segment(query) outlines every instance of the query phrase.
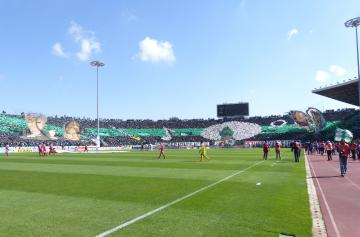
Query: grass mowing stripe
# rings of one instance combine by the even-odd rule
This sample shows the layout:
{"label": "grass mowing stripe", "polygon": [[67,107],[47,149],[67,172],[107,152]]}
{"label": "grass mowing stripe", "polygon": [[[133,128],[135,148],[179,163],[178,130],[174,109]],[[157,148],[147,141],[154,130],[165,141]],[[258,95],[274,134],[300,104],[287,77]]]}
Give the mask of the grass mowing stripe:
{"label": "grass mowing stripe", "polygon": [[[175,161],[170,161],[166,163],[161,163],[157,160],[148,161],[136,162],[130,161],[132,162],[115,161],[111,162],[103,161],[94,161],[90,159],[84,160],[70,161],[72,160],[14,160],[8,161],[0,160],[0,167],[5,169],[6,166],[13,167],[29,165],[31,167],[30,165],[36,166],[43,165],[49,165],[56,166],[63,165],[65,168],[67,164],[68,165],[81,167],[85,166],[92,167],[98,166],[103,167],[128,167],[151,168],[151,167],[158,168],[162,168],[195,169],[201,169],[224,170],[234,170],[234,164],[239,164],[238,162],[234,162],[226,164],[217,162],[211,162],[214,164],[203,164],[200,166],[198,161],[183,160],[181,164],[179,159],[177,159],[175,164]],[[252,161],[243,161],[243,163],[250,162]],[[195,162],[199,165],[194,165]]]}
{"label": "grass mowing stripe", "polygon": [[162,210],[190,197],[194,196],[194,195],[210,188],[231,178],[252,168],[258,165],[259,164],[264,162],[264,160],[262,161],[256,162],[256,163],[244,169],[240,170],[235,173],[228,176],[218,181],[199,189],[189,194],[177,199],[158,208],[144,214],[131,220],[119,225],[100,234],[95,237],[105,237],[115,232],[132,224]]}
{"label": "grass mowing stripe", "polygon": [[[65,176],[74,175],[74,176],[81,175],[87,175],[95,177],[96,176],[104,176],[123,177],[146,178],[146,177],[155,178],[161,178],[183,180],[191,180],[191,179],[215,181],[223,177],[230,172],[234,172],[248,165],[242,165],[237,168],[235,167],[230,170],[216,170],[204,169],[164,168],[147,168],[119,167],[89,166],[83,165],[85,166],[74,167],[70,165],[57,165],[59,166],[51,165],[26,165],[20,164],[16,166],[12,165],[0,166],[0,180],[3,175],[7,173],[17,173],[21,175],[26,174],[31,177],[31,173],[53,176],[54,175],[67,175]],[[1,183],[0,187],[2,187],[3,183]],[[17,180],[18,178],[13,179]]]}

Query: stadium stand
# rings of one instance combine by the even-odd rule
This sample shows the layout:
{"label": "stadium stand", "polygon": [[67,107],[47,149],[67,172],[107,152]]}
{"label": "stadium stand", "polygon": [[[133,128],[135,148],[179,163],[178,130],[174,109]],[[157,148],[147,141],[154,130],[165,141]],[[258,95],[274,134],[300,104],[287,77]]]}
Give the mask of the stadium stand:
{"label": "stadium stand", "polygon": [[[354,132],[355,137],[360,137],[360,117],[357,110],[353,109],[345,109],[341,110],[328,110],[322,113],[326,121],[325,126],[318,132],[313,132],[310,127],[301,126],[288,115],[277,115],[262,117],[259,116],[255,117],[230,119],[196,119],[182,120],[174,117],[167,120],[140,120],[100,119],[100,134],[103,146],[117,146],[126,144],[131,145],[149,143],[153,144],[165,141],[178,143],[185,142],[213,141],[214,140],[223,139],[221,134],[224,129],[230,130],[230,134],[226,135],[234,138],[238,144],[244,139],[261,140],[300,140],[307,141],[321,138],[324,139],[333,138],[333,133],[336,127],[346,128]],[[54,131],[57,139],[53,140],[43,140],[43,142],[61,146],[77,146],[90,143],[97,133],[97,124],[96,120],[85,118],[78,118],[66,116],[47,117],[47,122],[43,130],[46,132]],[[0,115],[0,145],[9,144],[15,146],[35,146],[40,142],[25,136],[29,133],[24,113],[20,115],[10,115],[4,113]],[[81,124],[81,140],[77,141],[71,141],[63,139],[64,133],[64,125],[70,121],[76,121]]]}

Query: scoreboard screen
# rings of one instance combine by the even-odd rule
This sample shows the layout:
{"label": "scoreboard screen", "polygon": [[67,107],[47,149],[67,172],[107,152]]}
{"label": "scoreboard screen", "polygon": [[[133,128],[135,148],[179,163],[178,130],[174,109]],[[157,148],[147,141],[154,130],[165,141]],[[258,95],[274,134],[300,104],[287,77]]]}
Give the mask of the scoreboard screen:
{"label": "scoreboard screen", "polygon": [[248,116],[249,114],[249,103],[238,103],[234,104],[227,104],[217,105],[217,116],[219,117],[223,117],[242,116]]}

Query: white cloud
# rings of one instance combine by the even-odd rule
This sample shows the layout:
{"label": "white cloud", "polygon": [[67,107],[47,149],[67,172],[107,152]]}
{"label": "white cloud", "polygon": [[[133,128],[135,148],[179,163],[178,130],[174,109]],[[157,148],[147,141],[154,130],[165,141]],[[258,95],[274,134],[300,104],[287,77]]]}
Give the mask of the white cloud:
{"label": "white cloud", "polygon": [[293,37],[299,33],[298,29],[295,28],[291,29],[289,32],[288,30],[287,36],[288,41],[289,40],[293,38]]}
{"label": "white cloud", "polygon": [[101,52],[101,46],[100,42],[96,39],[95,34],[94,32],[86,30],[83,29],[83,27],[75,22],[71,22],[71,26],[68,30],[69,33],[73,38],[76,43],[80,45],[80,51],[77,52],[76,55],[79,60],[83,61],[87,60],[91,57],[94,52],[96,53]]}
{"label": "white cloud", "polygon": [[173,47],[171,43],[167,41],[159,41],[155,39],[149,38],[151,37],[147,37],[140,41],[139,43],[139,47],[140,53],[139,51],[138,55],[142,61],[147,62],[153,62],[155,63],[163,61],[169,63],[173,63],[176,59],[173,51]]}
{"label": "white cloud", "polygon": [[315,80],[320,82],[324,82],[328,80],[331,77],[343,77],[347,74],[347,70],[344,68],[338,65],[337,65],[334,64],[329,66],[329,70],[318,70],[316,73]]}
{"label": "white cloud", "polygon": [[61,43],[58,42],[54,44],[52,48],[52,53],[56,56],[60,57],[64,57],[65,58],[69,56],[69,54],[65,52],[61,44]]}
{"label": "white cloud", "polygon": [[320,82],[324,82],[328,79],[329,75],[328,72],[322,70],[318,70],[316,73],[315,80]]}
{"label": "white cloud", "polygon": [[338,77],[344,76],[346,73],[347,72],[346,69],[340,66],[336,65],[331,65],[329,68],[329,70],[330,72],[335,74]]}
{"label": "white cloud", "polygon": [[[94,53],[102,52],[101,51],[101,46],[100,42],[96,39],[95,34],[93,31],[86,30],[80,25],[75,22],[71,22],[69,27],[68,32],[73,39],[75,43],[79,45],[80,49],[79,51],[75,53],[76,56],[78,60],[84,61],[88,60],[92,55]],[[71,52],[65,52],[63,47],[61,43],[60,42],[56,42],[52,47],[52,53],[57,56],[67,58],[71,56]]]}

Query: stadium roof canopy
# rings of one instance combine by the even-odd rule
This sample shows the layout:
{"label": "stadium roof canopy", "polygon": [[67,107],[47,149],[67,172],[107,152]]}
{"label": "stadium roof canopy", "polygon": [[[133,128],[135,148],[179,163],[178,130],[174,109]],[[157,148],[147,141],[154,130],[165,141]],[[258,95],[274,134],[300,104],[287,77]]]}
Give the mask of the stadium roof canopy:
{"label": "stadium roof canopy", "polygon": [[331,85],[326,87],[312,90],[313,93],[320,95],[337,100],[343,102],[357,106],[359,106],[359,100],[358,83],[358,79],[352,79],[335,85]]}

